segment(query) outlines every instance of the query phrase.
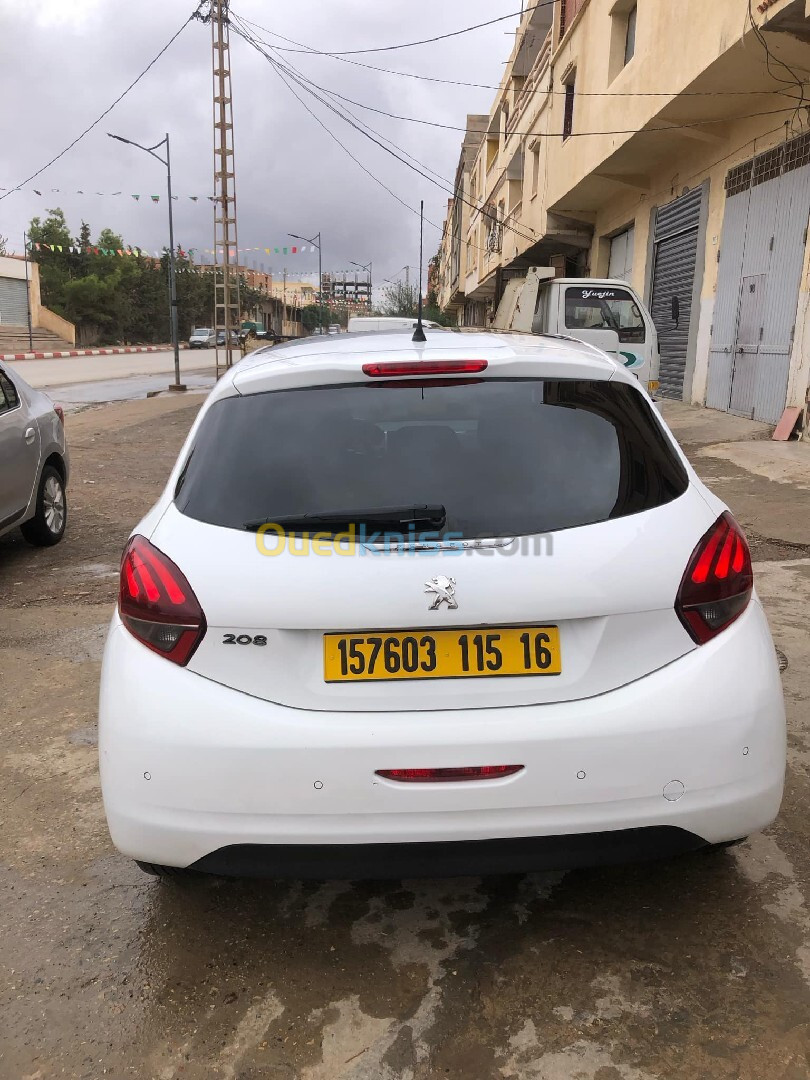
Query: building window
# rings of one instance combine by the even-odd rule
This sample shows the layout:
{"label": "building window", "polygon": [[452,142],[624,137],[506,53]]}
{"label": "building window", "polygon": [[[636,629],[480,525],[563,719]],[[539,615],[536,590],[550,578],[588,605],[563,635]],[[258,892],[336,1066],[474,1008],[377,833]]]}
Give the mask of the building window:
{"label": "building window", "polygon": [[573,131],[575,95],[575,82],[573,78],[570,82],[565,85],[565,98],[563,128],[563,139],[566,140],[572,135]]}
{"label": "building window", "polygon": [[532,162],[531,189],[532,195],[536,195],[538,190],[540,166],[540,150],[537,146],[532,153]]}
{"label": "building window", "polygon": [[637,5],[634,5],[628,13],[627,21],[625,45],[624,60],[626,66],[635,54],[636,38]]}

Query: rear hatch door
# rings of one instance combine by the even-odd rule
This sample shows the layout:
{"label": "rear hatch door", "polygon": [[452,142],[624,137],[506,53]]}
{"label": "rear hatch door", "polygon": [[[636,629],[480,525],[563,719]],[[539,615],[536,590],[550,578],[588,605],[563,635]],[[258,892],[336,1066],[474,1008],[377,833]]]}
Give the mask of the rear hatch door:
{"label": "rear hatch door", "polygon": [[[622,381],[482,378],[401,385],[348,385],[230,397],[214,405],[203,420],[180,491],[150,537],[185,573],[204,610],[209,630],[188,667],[201,675],[255,696],[298,708],[346,711],[478,708],[564,701],[601,694],[652,672],[695,648],[672,608],[690,552],[714,519],[640,392]],[[437,508],[446,511],[441,529],[381,528],[362,519],[372,509]],[[318,514],[358,511],[349,525],[318,527]],[[536,658],[545,647],[554,655],[543,671]],[[287,523],[260,533],[257,522]],[[430,669],[431,651],[439,655],[439,668]],[[376,670],[368,670],[376,638]]]}

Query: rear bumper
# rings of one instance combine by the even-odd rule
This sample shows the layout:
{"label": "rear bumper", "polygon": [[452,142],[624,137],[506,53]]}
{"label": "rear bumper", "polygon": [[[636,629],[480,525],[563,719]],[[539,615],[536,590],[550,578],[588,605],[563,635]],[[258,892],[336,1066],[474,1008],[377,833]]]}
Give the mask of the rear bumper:
{"label": "rear bumper", "polygon": [[391,844],[317,844],[291,845],[249,844],[224,847],[198,860],[191,868],[203,872],[229,876],[310,879],[333,879],[443,877],[534,872],[660,859],[698,850],[707,845],[703,839],[671,825],[605,832],[474,841]]}
{"label": "rear bumper", "polygon": [[[357,862],[377,875],[382,858],[399,859],[402,867],[421,866],[430,844],[450,866],[471,856],[507,858],[502,844],[475,849],[469,842],[537,839],[533,866],[578,864],[612,846],[631,859],[627,830],[645,830],[642,846],[661,847],[662,828],[688,834],[686,845],[734,840],[771,823],[781,802],[785,763],[784,706],[775,655],[761,608],[753,602],[744,616],[718,639],[643,679],[596,698],[544,706],[427,712],[331,713],[293,709],[249,697],[170,664],[142,647],[115,621],[106,646],[100,705],[100,767],[106,812],[113,841],[122,852],[142,861],[173,866],[236,867],[241,874],[253,860],[275,872],[284,846],[290,865],[318,870],[322,850],[357,847]],[[444,784],[397,784],[374,775],[377,769],[520,763],[524,771],[505,780]],[[521,869],[532,845],[509,845]]]}

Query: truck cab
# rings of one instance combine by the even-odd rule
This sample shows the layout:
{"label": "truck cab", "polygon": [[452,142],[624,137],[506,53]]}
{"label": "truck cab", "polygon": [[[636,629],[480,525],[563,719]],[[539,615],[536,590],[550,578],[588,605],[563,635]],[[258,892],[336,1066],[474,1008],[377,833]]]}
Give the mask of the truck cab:
{"label": "truck cab", "polygon": [[638,378],[652,395],[658,388],[659,357],[657,332],[650,313],[637,293],[629,283],[618,279],[566,278],[555,277],[553,268],[536,267],[529,270],[525,279],[514,279],[508,283],[496,315],[495,327],[526,331],[538,334],[557,334],[576,338],[597,346],[612,355]]}

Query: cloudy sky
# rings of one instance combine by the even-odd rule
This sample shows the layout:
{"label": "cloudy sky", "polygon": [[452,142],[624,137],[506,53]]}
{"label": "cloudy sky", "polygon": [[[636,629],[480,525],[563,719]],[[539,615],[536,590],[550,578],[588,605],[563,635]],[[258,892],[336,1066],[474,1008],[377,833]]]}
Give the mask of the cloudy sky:
{"label": "cloudy sky", "polygon": [[[124,101],[73,149],[23,189],[0,201],[0,234],[8,237],[9,250],[22,249],[22,234],[31,218],[61,205],[75,234],[85,219],[95,235],[105,226],[121,233],[128,244],[155,249],[166,243],[165,172],[146,155],[106,138],[108,130],[148,144],[171,132],[176,238],[186,248],[212,247],[212,208],[203,197],[213,192],[210,28],[193,22]],[[232,55],[240,248],[288,244],[287,233],[323,234],[325,270],[344,270],[352,260],[374,263],[375,282],[418,262],[418,220],[360,169],[297,102],[266,60],[240,38],[232,36]],[[197,2],[191,0],[0,0],[0,80],[4,100],[0,163],[0,187],[12,188],[60,151],[116,98],[178,29]],[[231,0],[234,13],[315,49],[336,51],[386,46],[438,35],[516,11],[521,0],[303,0],[282,4],[264,0]],[[286,53],[287,61],[325,88],[385,110],[463,127],[466,112],[488,112],[491,90],[449,86],[380,73],[328,57]],[[435,77],[498,84],[518,19],[513,18],[462,36],[419,47],[352,57],[362,62]],[[412,172],[311,99],[306,100],[362,164],[413,207],[424,197],[427,217],[441,224],[448,194]],[[371,126],[452,183],[462,134],[400,121],[349,107]],[[262,252],[246,252],[243,260],[279,272],[317,271],[317,256],[272,257]],[[425,259],[438,247],[439,231],[426,225]]]}

